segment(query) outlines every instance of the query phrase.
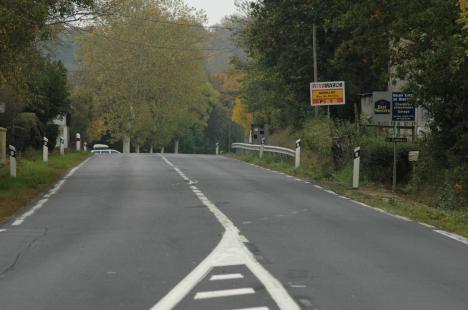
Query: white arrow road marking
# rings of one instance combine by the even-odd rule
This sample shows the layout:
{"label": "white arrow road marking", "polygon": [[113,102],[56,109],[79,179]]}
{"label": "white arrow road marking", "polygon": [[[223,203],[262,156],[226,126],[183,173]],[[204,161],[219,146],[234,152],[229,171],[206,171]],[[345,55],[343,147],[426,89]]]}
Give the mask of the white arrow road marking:
{"label": "white arrow road marking", "polygon": [[[217,267],[237,265],[246,265],[251,271],[265,287],[268,292],[280,309],[289,310],[299,310],[300,308],[287,292],[281,283],[268,272],[255,258],[255,257],[244,244],[246,241],[245,237],[241,235],[239,230],[224,213],[223,213],[196,187],[192,185],[190,187],[192,191],[197,190],[196,194],[200,201],[210,210],[225,229],[222,239],[215,249],[190,273],[153,307],[152,310],[164,310],[171,309],[177,305],[209,272],[212,268]],[[191,181],[184,174],[162,155],[160,155],[165,162],[170,166],[185,180]]]}

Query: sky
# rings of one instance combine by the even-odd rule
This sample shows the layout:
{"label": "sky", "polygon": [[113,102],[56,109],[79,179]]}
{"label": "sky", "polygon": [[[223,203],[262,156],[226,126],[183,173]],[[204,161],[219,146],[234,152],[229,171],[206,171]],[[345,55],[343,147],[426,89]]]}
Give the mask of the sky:
{"label": "sky", "polygon": [[186,0],[186,3],[190,6],[194,7],[198,9],[203,9],[208,17],[208,24],[211,25],[219,23],[224,16],[232,14],[236,12],[236,8],[234,4],[234,0]]}

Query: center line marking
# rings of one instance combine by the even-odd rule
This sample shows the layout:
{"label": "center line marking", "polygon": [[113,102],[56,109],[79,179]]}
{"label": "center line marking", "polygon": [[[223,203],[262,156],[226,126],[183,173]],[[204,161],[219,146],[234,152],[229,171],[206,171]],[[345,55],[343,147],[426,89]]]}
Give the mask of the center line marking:
{"label": "center line marking", "polygon": [[195,295],[194,299],[197,300],[201,299],[218,298],[222,297],[233,296],[251,294],[255,294],[255,290],[252,288],[241,288],[237,289],[232,289],[222,290],[212,291],[200,292]]}
{"label": "center line marking", "polygon": [[210,278],[210,281],[225,280],[237,279],[241,279],[245,277],[242,274],[238,273],[234,274],[230,274],[214,275]]}
{"label": "center line marking", "polygon": [[[263,285],[280,310],[300,310],[299,306],[289,294],[281,283],[260,264],[253,253],[244,244],[248,241],[230,219],[213,203],[202,193],[199,194],[194,192],[198,198],[216,218],[225,230],[220,242],[212,252],[193,270],[156,304],[150,310],[165,310],[174,308],[184,297],[188,295],[197,284],[215,267],[245,265]],[[190,185],[194,183],[177,167],[161,154],[160,157],[184,179],[188,182],[189,188],[193,191],[197,190],[201,192],[197,186]]]}

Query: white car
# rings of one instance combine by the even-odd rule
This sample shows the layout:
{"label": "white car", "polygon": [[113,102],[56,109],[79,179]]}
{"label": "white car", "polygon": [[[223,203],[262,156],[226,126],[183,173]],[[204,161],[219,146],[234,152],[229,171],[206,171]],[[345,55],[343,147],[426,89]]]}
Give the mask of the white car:
{"label": "white car", "polygon": [[99,149],[97,150],[92,150],[91,153],[98,154],[119,154],[122,152],[116,151],[118,150],[108,149]]}

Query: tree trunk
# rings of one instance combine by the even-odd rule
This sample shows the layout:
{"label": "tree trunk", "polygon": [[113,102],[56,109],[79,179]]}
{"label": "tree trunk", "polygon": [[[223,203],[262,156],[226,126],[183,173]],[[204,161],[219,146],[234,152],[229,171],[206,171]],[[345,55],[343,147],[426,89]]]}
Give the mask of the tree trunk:
{"label": "tree trunk", "polygon": [[129,154],[130,152],[130,136],[126,135],[124,135],[123,140],[123,153],[125,154]]}

